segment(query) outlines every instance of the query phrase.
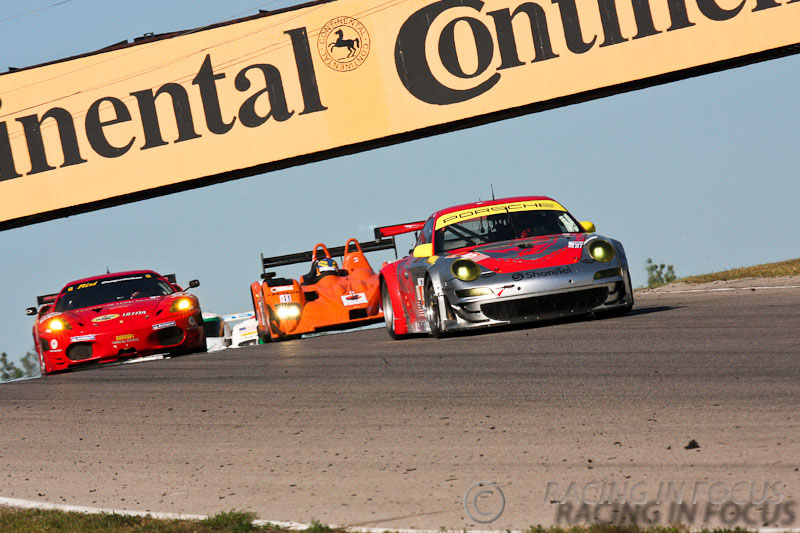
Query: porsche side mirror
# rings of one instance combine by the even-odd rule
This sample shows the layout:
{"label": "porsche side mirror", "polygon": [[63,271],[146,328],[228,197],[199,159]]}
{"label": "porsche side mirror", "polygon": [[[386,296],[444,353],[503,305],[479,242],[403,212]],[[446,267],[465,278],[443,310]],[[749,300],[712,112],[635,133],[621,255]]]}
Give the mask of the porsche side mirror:
{"label": "porsche side mirror", "polygon": [[25,310],[26,315],[31,316],[36,315],[38,311],[36,307],[30,307]]}
{"label": "porsche side mirror", "polygon": [[594,233],[597,231],[595,226],[593,222],[587,221],[582,221],[581,220],[580,225],[584,232],[589,233]]}
{"label": "porsche side mirror", "polygon": [[425,258],[433,256],[433,243],[427,243],[425,244],[421,244],[417,246],[413,249],[413,256],[416,258]]}
{"label": "porsche side mirror", "polygon": [[191,280],[189,283],[189,288],[195,288],[200,286],[200,284],[199,280],[195,279],[196,280]]}

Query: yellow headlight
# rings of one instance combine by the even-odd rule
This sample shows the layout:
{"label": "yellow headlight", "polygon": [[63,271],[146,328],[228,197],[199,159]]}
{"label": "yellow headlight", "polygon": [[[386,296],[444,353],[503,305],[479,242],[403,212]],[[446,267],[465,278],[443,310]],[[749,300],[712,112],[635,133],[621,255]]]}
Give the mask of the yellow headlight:
{"label": "yellow headlight", "polygon": [[610,261],[614,258],[614,247],[608,242],[601,239],[594,239],[589,245],[589,253],[594,260],[602,263],[606,263]]}
{"label": "yellow headlight", "polygon": [[451,266],[451,271],[455,277],[463,281],[472,281],[476,279],[480,276],[480,267],[474,262],[468,259],[458,259]]}
{"label": "yellow headlight", "polygon": [[194,307],[194,302],[189,298],[181,298],[176,300],[171,304],[170,311],[171,312],[185,311]]}
{"label": "yellow headlight", "polygon": [[69,324],[62,320],[58,318],[54,318],[48,323],[48,328],[54,331],[61,331],[65,329],[70,329]]}
{"label": "yellow headlight", "polygon": [[301,312],[301,307],[297,304],[279,304],[276,308],[276,314],[280,320],[292,320],[296,319],[300,316]]}

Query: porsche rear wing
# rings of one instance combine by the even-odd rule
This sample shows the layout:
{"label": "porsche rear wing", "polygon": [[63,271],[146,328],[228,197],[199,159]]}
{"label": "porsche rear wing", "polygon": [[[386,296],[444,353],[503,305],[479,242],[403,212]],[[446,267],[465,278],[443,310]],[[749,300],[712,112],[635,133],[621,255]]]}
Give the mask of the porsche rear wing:
{"label": "porsche rear wing", "polygon": [[[304,252],[272,257],[265,257],[261,253],[261,260],[263,272],[262,277],[267,274],[267,269],[282,266],[310,262],[313,257],[313,250]],[[395,243],[393,238],[389,238],[383,239],[379,238],[373,242],[360,243],[361,249],[364,253],[392,249],[397,253]],[[331,257],[342,257],[345,252],[345,246],[340,246],[327,249],[330,253]]]}
{"label": "porsche rear wing", "polygon": [[53,304],[58,294],[57,293],[55,294],[49,294],[45,295],[37,296],[37,305],[40,306],[47,304]]}
{"label": "porsche rear wing", "polygon": [[426,221],[419,221],[417,222],[413,222],[374,228],[374,233],[376,240],[388,237],[393,237],[402,234],[420,231],[423,227]]}

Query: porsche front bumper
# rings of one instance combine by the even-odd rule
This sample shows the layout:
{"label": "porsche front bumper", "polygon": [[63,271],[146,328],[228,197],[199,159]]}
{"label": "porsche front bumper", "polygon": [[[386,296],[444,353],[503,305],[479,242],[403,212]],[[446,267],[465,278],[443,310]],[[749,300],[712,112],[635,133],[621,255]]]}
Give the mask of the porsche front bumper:
{"label": "porsche front bumper", "polygon": [[439,308],[443,310],[442,325],[445,330],[469,329],[495,325],[522,323],[578,315],[600,310],[624,308],[632,302],[631,287],[628,273],[619,263],[605,264],[589,261],[583,261],[571,265],[504,274],[485,272],[477,279],[471,282],[465,282],[455,279],[444,281],[439,292],[440,304]]}

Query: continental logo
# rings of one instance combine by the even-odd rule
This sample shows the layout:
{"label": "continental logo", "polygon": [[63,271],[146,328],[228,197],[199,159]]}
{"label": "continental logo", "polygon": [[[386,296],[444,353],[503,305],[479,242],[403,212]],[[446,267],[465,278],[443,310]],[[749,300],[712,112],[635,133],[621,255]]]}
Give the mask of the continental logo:
{"label": "continental logo", "polygon": [[[748,12],[758,12],[799,2],[794,0],[783,3],[771,0],[630,0],[635,27],[623,26],[617,10],[617,0],[556,0],[521,3],[503,6],[491,1],[491,10],[480,17],[486,4],[480,0],[442,0],[430,3],[409,16],[400,29],[395,46],[395,62],[400,80],[407,90],[418,99],[431,104],[448,105],[468,101],[489,91],[500,82],[503,71],[519,68],[535,68],[536,64],[566,56],[587,54],[611,46],[628,46],[642,38],[654,39],[660,34],[679,31],[691,31],[692,27],[724,23],[743,16]],[[601,23],[601,31],[596,33],[584,29],[581,22],[598,17]],[[669,24],[656,25],[653,13],[663,13],[666,8],[669,14]],[[470,33],[471,39],[457,40],[458,30]],[[696,4],[700,14],[690,16],[689,3]],[[533,57],[523,57],[520,51],[524,47],[533,51]],[[473,57],[468,69],[462,65],[463,57]],[[558,10],[546,9],[551,2],[558,6]],[[439,43],[435,48],[425,43]]]}
{"label": "continental logo", "polygon": [[[418,0],[403,2],[342,1],[317,3],[262,20],[247,19],[212,29],[208,43],[197,34],[167,38],[126,50],[116,50],[0,75],[0,229],[100,208],[106,199],[121,203],[336,156],[346,147],[373,148],[388,138],[402,140],[607,95],[795,53],[800,42],[800,0]],[[152,168],[165,168],[164,176],[153,176]]]}
{"label": "continental logo", "polygon": [[127,334],[123,335],[119,335],[115,337],[115,342],[120,342],[131,341],[135,339],[135,338],[134,334]]}
{"label": "continental logo", "polygon": [[438,218],[435,225],[436,230],[440,229],[454,223],[460,222],[471,219],[501,213],[541,210],[552,210],[565,211],[567,210],[556,201],[546,201],[517,202],[511,203],[499,204],[473,208],[446,214]]}
{"label": "continental logo", "polygon": [[356,19],[349,17],[343,16],[332,19],[325,24],[320,31],[317,42],[318,51],[321,59],[331,69],[342,72],[352,71],[362,65],[369,54],[371,47],[370,37],[364,25]]}

